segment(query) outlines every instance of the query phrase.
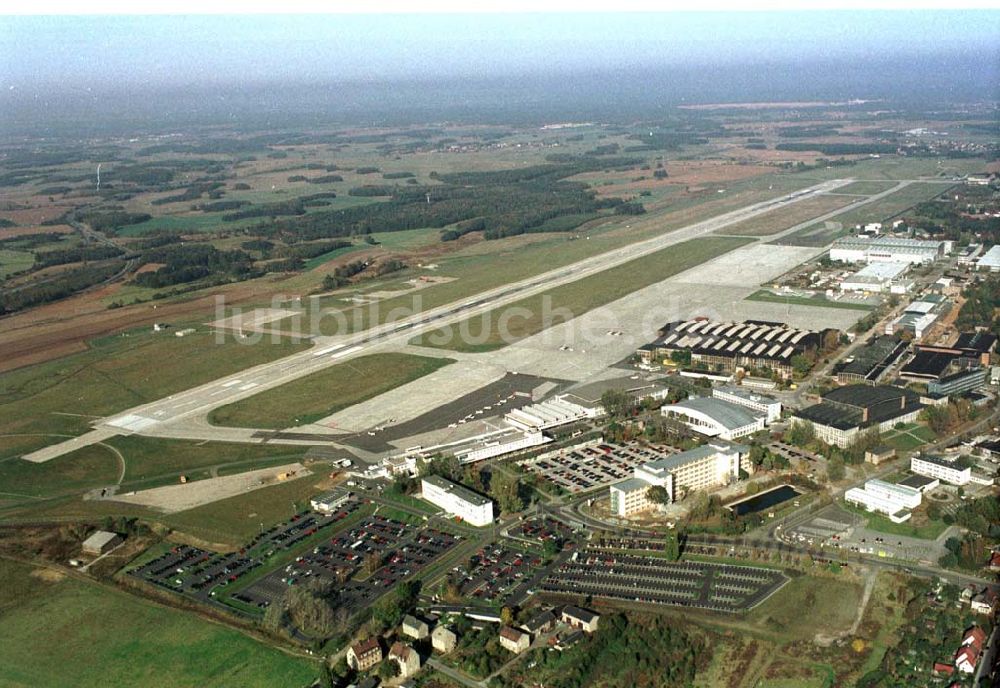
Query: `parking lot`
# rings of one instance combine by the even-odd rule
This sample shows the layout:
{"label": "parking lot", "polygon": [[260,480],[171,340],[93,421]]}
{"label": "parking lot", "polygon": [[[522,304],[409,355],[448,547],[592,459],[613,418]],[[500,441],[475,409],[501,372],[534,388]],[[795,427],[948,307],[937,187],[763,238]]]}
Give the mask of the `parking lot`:
{"label": "parking lot", "polygon": [[376,514],[368,517],[349,530],[336,535],[298,556],[285,566],[272,572],[233,595],[233,599],[242,604],[263,609],[282,596],[288,587],[316,579],[333,584],[338,594],[337,605],[352,614],[370,604],[403,579],[415,574],[446,552],[458,542],[459,537],[432,528],[411,526]]}
{"label": "parking lot", "polygon": [[817,550],[831,550],[907,560],[923,563],[932,563],[945,553],[943,542],[947,536],[947,532],[935,540],[888,534],[865,527],[865,516],[847,511],[834,503],[822,509],[803,522],[788,529],[782,538],[791,543]]}
{"label": "parking lot", "polygon": [[760,603],[787,582],[787,577],[777,570],[749,566],[696,562],[672,562],[661,558],[588,549],[575,554],[542,582],[540,591],[553,593],[583,595],[643,603],[689,607],[729,613],[747,610]]}
{"label": "parking lot", "polygon": [[618,444],[602,443],[543,455],[521,463],[525,468],[572,494],[588,491],[607,486],[631,476],[636,466],[678,453],[678,449],[665,445],[641,445],[637,443]]}
{"label": "parking lot", "polygon": [[330,529],[360,507],[360,503],[352,500],[336,513],[322,514],[309,511],[294,515],[291,519],[262,532],[237,551],[226,554],[212,552],[187,545],[179,545],[153,560],[131,571],[130,575],[158,586],[203,602],[217,601],[223,589],[236,584],[245,576],[281,553],[293,549],[303,541],[314,536],[321,531]]}
{"label": "parking lot", "polygon": [[562,522],[548,516],[537,516],[523,521],[511,527],[509,532],[512,536],[523,539],[535,541],[543,545],[553,543],[561,549],[565,544],[573,545],[571,541],[575,533],[574,529]]}
{"label": "parking lot", "polygon": [[495,544],[479,550],[465,566],[455,567],[448,578],[457,585],[463,598],[495,604],[504,604],[518,589],[521,585],[527,583],[542,565],[542,557],[499,544]]}

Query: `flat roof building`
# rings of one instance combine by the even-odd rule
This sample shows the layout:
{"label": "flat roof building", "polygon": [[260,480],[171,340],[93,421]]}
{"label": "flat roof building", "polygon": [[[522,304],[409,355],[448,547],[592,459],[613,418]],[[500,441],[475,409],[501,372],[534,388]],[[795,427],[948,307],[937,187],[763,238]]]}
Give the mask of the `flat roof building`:
{"label": "flat roof building", "polygon": [[611,485],[609,491],[612,512],[621,517],[627,517],[649,510],[654,504],[648,498],[649,488],[655,486],[662,487],[666,490],[669,501],[673,502],[680,498],[681,494],[696,490],[704,490],[726,485],[739,480],[741,470],[749,474],[753,469],[749,456],[749,446],[715,441],[698,447],[637,466],[633,472],[633,477]]}
{"label": "flat roof building", "polygon": [[764,415],[765,424],[770,424],[780,419],[782,406],[780,401],[772,397],[765,395],[743,386],[724,386],[713,388],[712,393],[713,397],[749,409],[754,413]]}
{"label": "flat roof building", "polygon": [[862,506],[869,511],[881,513],[887,516],[895,523],[900,523],[909,519],[911,515],[911,510],[920,505],[922,499],[920,490],[908,486],[895,484],[876,479],[866,481],[864,488],[852,488],[845,493],[845,501]]}
{"label": "flat roof building", "polygon": [[873,262],[844,279],[839,286],[842,291],[857,292],[870,292],[874,293],[891,292],[897,287],[896,291],[906,291],[906,284],[900,278],[909,268],[909,262]]}
{"label": "flat roof building", "polygon": [[123,540],[122,536],[113,532],[98,530],[87,538],[82,545],[82,550],[84,554],[99,556],[104,554],[112,550],[120,544]]}
{"label": "flat roof building", "polygon": [[476,526],[486,526],[494,521],[493,502],[486,497],[437,475],[431,475],[421,479],[422,495],[424,499],[461,518],[465,521]]}
{"label": "flat roof building", "polygon": [[322,513],[331,513],[337,510],[349,501],[351,493],[346,487],[339,487],[329,492],[315,497],[310,500],[310,505],[313,510]]}
{"label": "flat roof building", "polygon": [[929,455],[912,456],[910,469],[913,473],[937,479],[950,484],[960,486],[967,485],[971,480],[971,466],[960,466],[956,461],[949,461],[941,457]]}
{"label": "flat roof building", "polygon": [[830,250],[830,260],[852,263],[861,262],[876,262],[930,263],[944,256],[944,242],[888,237],[857,237],[844,237],[835,241]]}
{"label": "flat roof building", "polygon": [[986,270],[990,272],[1000,272],[1000,243],[993,246],[984,254],[980,257],[976,264],[978,270]]}

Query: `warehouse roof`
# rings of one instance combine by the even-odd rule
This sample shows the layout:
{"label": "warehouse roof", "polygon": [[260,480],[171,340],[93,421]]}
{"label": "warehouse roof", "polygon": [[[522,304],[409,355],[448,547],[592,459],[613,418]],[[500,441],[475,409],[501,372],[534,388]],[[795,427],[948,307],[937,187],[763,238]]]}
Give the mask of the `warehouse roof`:
{"label": "warehouse roof", "polygon": [[83,543],[83,547],[86,549],[101,549],[119,537],[117,533],[107,531],[99,530],[88,537]]}
{"label": "warehouse roof", "polygon": [[927,378],[932,377],[937,378],[944,374],[951,362],[955,359],[956,355],[952,353],[918,350],[914,356],[900,371],[901,375]]}
{"label": "warehouse roof", "polygon": [[757,422],[760,416],[749,409],[717,398],[701,397],[692,397],[663,408],[669,411],[687,409],[704,414],[728,430],[734,430]]}
{"label": "warehouse roof", "polygon": [[823,400],[861,408],[871,408],[904,397],[909,401],[918,399],[918,395],[911,390],[888,385],[876,385],[856,384],[834,389],[823,395]]}
{"label": "warehouse roof", "polygon": [[962,332],[954,344],[954,348],[985,353],[992,351],[997,342],[997,336],[989,332]]}
{"label": "warehouse roof", "polygon": [[978,261],[978,265],[982,267],[988,267],[992,269],[1000,269],[1000,244],[992,246]]}

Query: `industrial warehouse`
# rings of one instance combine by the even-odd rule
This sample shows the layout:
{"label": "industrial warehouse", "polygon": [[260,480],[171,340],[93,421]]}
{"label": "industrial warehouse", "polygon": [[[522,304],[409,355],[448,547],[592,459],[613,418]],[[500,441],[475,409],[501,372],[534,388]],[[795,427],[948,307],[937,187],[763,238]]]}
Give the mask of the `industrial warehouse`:
{"label": "industrial warehouse", "polygon": [[889,262],[918,264],[931,263],[945,256],[945,242],[887,237],[874,237],[855,236],[837,239],[830,248],[830,260],[851,263]]}
{"label": "industrial warehouse", "polygon": [[674,502],[693,490],[705,490],[726,485],[739,480],[741,470],[749,474],[753,469],[749,456],[749,446],[716,441],[667,457],[635,467],[633,477],[610,486],[611,511],[617,516],[628,517],[651,509],[655,503],[648,498],[649,488],[656,486],[665,488],[669,502]]}
{"label": "industrial warehouse", "polygon": [[692,366],[700,365],[720,371],[751,370],[768,370],[787,378],[793,376],[792,359],[796,356],[819,351],[831,335],[835,339],[839,337],[839,331],[831,329],[819,331],[793,328],[784,323],[763,321],[717,322],[705,319],[693,319],[670,323],[659,330],[659,339],[640,348],[637,353],[641,361],[648,365],[668,359],[685,360],[689,355]]}

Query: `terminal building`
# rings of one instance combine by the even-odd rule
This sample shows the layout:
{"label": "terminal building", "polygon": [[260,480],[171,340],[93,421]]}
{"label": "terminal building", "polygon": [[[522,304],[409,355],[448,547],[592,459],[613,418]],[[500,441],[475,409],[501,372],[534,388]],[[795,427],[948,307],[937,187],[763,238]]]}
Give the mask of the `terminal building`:
{"label": "terminal building", "polygon": [[546,437],[541,431],[533,431],[525,432],[514,430],[499,435],[495,435],[462,446],[454,451],[455,456],[463,465],[532,448],[550,442],[551,438]]}
{"label": "terminal building", "polygon": [[877,428],[881,432],[888,431],[898,423],[914,422],[923,408],[918,394],[908,389],[885,385],[855,384],[832,390],[823,395],[821,402],[795,412],[792,417],[792,423],[811,423],[815,431],[816,437],[825,443],[845,448],[857,439],[859,434],[871,428]]}
{"label": "terminal building", "polygon": [[930,263],[943,257],[945,253],[943,241],[931,241],[877,236],[873,237],[843,237],[835,241],[830,250],[830,260],[851,263],[894,262],[916,264]]}
{"label": "terminal building", "polygon": [[830,329],[819,331],[793,328],[783,323],[765,321],[721,322],[698,318],[689,320],[671,322],[660,329],[658,339],[638,349],[637,354],[642,362],[648,365],[678,356],[689,357],[693,366],[701,365],[711,370],[734,372],[738,369],[747,370],[765,370],[776,372],[786,379],[792,376],[791,360],[794,356],[821,349],[829,333],[839,338],[839,331]]}
{"label": "terminal building", "polygon": [[743,386],[728,385],[714,388],[711,395],[715,398],[750,409],[754,413],[764,415],[765,424],[770,424],[780,419],[782,407],[781,402],[772,397],[761,394]]}
{"label": "terminal building", "polygon": [[955,462],[936,456],[912,456],[910,469],[915,474],[933,478],[957,486],[967,485],[972,480],[971,467],[964,467]]}
{"label": "terminal building", "polygon": [[737,404],[719,398],[691,397],[680,402],[662,407],[661,413],[664,417],[678,421],[692,430],[708,437],[716,437],[726,440],[733,440],[759,432],[765,428],[766,415]]}
{"label": "terminal building", "polygon": [[753,469],[749,456],[749,446],[721,442],[711,442],[696,448],[638,466],[634,469],[633,477],[609,486],[611,510],[617,516],[628,517],[651,509],[655,505],[647,497],[649,487],[658,486],[665,488],[670,502],[676,501],[683,495],[695,490],[707,490],[726,485],[739,480],[741,470],[749,474]]}
{"label": "terminal building", "polygon": [[845,502],[862,506],[869,511],[880,513],[886,515],[895,523],[901,523],[909,519],[911,515],[911,510],[919,506],[922,499],[921,490],[903,485],[899,485],[876,479],[866,481],[864,488],[853,487],[845,493]]}
{"label": "terminal building", "polygon": [[471,524],[477,526],[488,525],[494,521],[493,502],[486,497],[437,475],[433,475],[422,478],[421,483],[422,497],[427,501],[437,506]]}

